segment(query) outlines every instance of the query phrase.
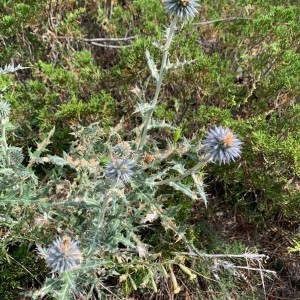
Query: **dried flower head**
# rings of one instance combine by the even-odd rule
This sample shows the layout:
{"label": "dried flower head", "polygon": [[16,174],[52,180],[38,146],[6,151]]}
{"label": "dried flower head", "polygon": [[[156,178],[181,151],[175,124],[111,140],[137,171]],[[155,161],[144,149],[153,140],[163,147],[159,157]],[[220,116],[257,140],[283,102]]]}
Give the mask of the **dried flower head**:
{"label": "dried flower head", "polygon": [[168,13],[173,16],[177,16],[179,18],[184,20],[188,20],[189,18],[194,17],[197,12],[197,7],[199,7],[198,1],[196,0],[163,0],[163,2]]}
{"label": "dried flower head", "polygon": [[106,168],[106,173],[107,177],[114,181],[118,182],[116,183],[122,182],[124,183],[130,180],[130,179],[133,175],[133,172],[134,162],[130,160],[124,159],[117,159],[111,162],[110,162]]}
{"label": "dried flower head", "polygon": [[5,101],[0,101],[0,118],[4,119],[8,117],[10,113],[11,109],[11,107],[9,103]]}
{"label": "dried flower head", "polygon": [[147,164],[149,164],[155,160],[155,157],[154,156],[150,154],[146,154],[144,157],[143,161]]}
{"label": "dried flower head", "polygon": [[44,249],[38,246],[38,249],[41,254],[46,260],[48,265],[52,270],[52,272],[57,272],[62,273],[66,271],[74,269],[80,266],[83,258],[80,250],[77,245],[77,242],[66,236],[61,237],[63,238],[59,237],[51,244],[51,246],[46,249]]}
{"label": "dried flower head", "polygon": [[236,135],[232,133],[229,129],[225,128],[221,127],[215,127],[214,129],[210,129],[207,134],[206,139],[202,141],[203,146],[204,144],[205,149],[204,151],[211,156],[213,161],[218,161],[222,163],[228,163],[235,160],[235,158],[240,157],[241,150],[241,146],[242,142],[238,139]]}

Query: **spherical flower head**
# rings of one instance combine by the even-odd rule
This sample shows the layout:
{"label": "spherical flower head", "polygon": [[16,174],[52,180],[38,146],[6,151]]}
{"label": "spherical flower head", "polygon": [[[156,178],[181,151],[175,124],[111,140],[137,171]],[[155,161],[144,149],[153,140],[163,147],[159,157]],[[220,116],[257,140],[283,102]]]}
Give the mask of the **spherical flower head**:
{"label": "spherical flower head", "polygon": [[168,13],[173,16],[176,16],[181,19],[186,20],[187,20],[196,15],[198,11],[197,12],[197,7],[201,6],[197,3],[199,1],[195,0],[163,0],[163,2]]}
{"label": "spherical flower head", "polygon": [[106,168],[106,176],[117,183],[123,182],[124,183],[128,182],[133,175],[133,172],[134,162],[130,160],[124,159],[117,159],[115,160],[110,162]]}
{"label": "spherical flower head", "polygon": [[71,270],[79,267],[83,258],[80,250],[77,245],[77,242],[66,236],[61,237],[63,238],[59,237],[51,244],[49,248],[47,248],[45,252],[45,257],[48,265],[52,270],[52,272],[57,272],[62,273],[65,271]]}
{"label": "spherical flower head", "polygon": [[227,128],[226,129],[220,126],[209,130],[207,134],[206,139],[201,142],[205,146],[204,150],[206,154],[211,155],[212,161],[218,161],[221,163],[230,163],[228,162],[233,161],[238,157],[240,157],[241,149],[242,142],[238,139],[236,135],[234,134]]}

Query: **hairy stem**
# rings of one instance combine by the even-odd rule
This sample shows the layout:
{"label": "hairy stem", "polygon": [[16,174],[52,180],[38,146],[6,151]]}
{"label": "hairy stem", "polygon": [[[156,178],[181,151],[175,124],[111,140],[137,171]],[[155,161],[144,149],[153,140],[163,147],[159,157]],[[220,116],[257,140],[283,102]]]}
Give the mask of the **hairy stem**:
{"label": "hairy stem", "polygon": [[148,129],[154,111],[157,104],[159,95],[164,77],[166,71],[166,67],[167,63],[168,53],[174,34],[176,29],[177,17],[174,17],[174,18],[169,28],[169,30],[166,43],[165,44],[163,49],[163,53],[161,65],[159,75],[159,77],[157,81],[155,94],[153,99],[152,102],[152,107],[149,111],[146,117],[142,131],[142,132],[138,148],[140,150],[142,150],[146,142]]}

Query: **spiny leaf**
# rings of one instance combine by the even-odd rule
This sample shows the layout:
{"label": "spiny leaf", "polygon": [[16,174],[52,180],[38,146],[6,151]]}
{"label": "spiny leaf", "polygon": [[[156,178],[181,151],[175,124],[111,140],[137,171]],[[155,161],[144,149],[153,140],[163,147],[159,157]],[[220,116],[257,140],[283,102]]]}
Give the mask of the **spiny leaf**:
{"label": "spiny leaf", "polygon": [[151,72],[152,77],[157,81],[158,81],[159,75],[158,70],[156,66],[152,57],[151,56],[149,51],[147,49],[146,51],[146,57],[148,66]]}
{"label": "spiny leaf", "polygon": [[20,65],[15,66],[12,64],[8,64],[7,66],[6,64],[4,68],[0,68],[0,74],[3,74],[12,73],[19,70],[30,68],[31,67],[23,67],[19,64]]}

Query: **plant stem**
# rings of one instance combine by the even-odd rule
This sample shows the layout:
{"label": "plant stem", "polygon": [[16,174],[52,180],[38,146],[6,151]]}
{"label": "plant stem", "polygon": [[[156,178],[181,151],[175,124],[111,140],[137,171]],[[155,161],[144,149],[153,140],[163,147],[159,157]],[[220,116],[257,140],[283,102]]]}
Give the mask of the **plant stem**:
{"label": "plant stem", "polygon": [[179,181],[188,176],[194,173],[207,162],[211,159],[211,156],[209,155],[207,155],[198,162],[195,166],[188,170],[184,173],[176,177],[171,178],[164,180],[156,182],[154,182],[154,185],[158,186],[160,185],[164,185],[173,182]]}
{"label": "plant stem", "polygon": [[139,144],[138,149],[142,150],[146,142],[148,129],[153,113],[157,104],[159,95],[161,88],[164,76],[166,69],[168,54],[169,49],[176,29],[177,17],[178,16],[175,16],[169,28],[168,37],[167,35],[167,40],[163,48],[163,53],[161,65],[159,75],[159,77],[157,81],[155,94],[154,97],[152,101],[152,107],[149,111],[143,126],[142,133]]}

